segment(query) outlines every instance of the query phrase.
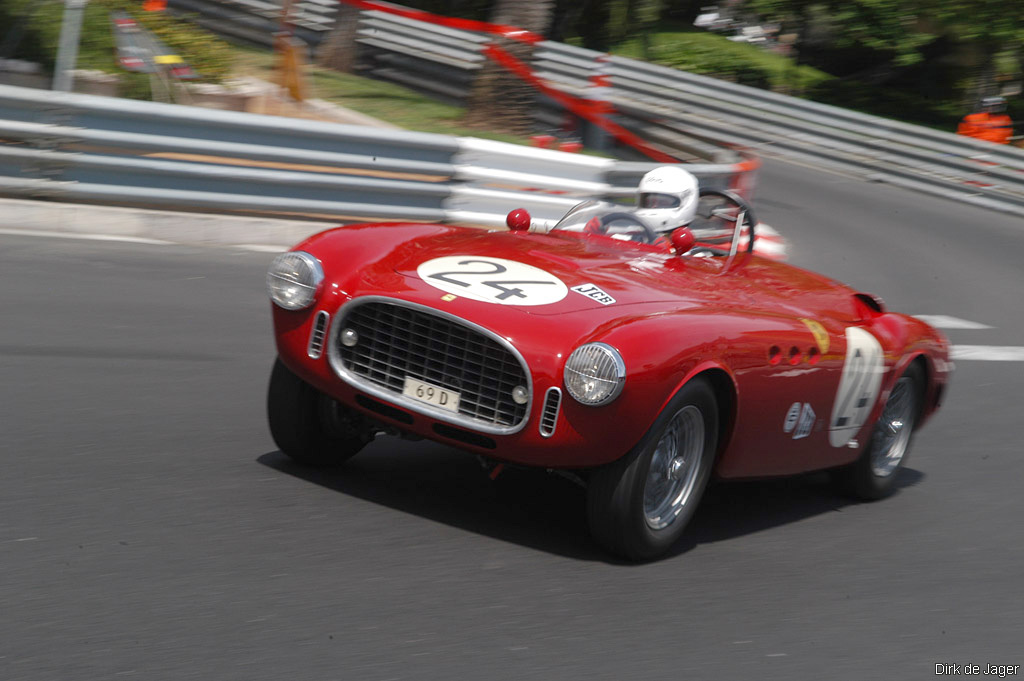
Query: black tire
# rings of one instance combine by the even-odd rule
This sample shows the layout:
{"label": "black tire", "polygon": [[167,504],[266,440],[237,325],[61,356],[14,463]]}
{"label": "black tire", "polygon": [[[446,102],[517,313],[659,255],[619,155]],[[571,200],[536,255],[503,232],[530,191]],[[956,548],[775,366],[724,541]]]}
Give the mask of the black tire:
{"label": "black tire", "polygon": [[718,438],[718,410],[713,390],[704,379],[694,379],[680,390],[637,445],[623,458],[593,471],[588,484],[587,505],[590,531],[596,542],[613,554],[635,561],[650,560],[664,553],[680,538],[694,513],[709,479],[714,461]]}
{"label": "black tire", "polygon": [[303,381],[277,359],[272,369],[267,400],[268,421],[274,442],[282,452],[297,462],[312,466],[326,466],[339,465],[359,452],[374,436],[374,430],[362,415],[340,404]]}
{"label": "black tire", "polygon": [[880,416],[873,429],[871,437],[858,459],[850,465],[834,470],[833,477],[841,492],[858,500],[877,500],[891,495],[895,489],[900,469],[904,466],[911,448],[913,432],[921,412],[925,383],[922,368],[916,363],[910,366],[898,380],[890,394]]}

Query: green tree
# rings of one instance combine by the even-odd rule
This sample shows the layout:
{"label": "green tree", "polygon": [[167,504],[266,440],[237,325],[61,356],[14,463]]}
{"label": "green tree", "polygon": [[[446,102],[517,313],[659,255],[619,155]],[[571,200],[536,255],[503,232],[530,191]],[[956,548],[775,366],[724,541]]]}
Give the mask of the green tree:
{"label": "green tree", "polygon": [[923,17],[934,22],[942,33],[961,47],[960,54],[973,70],[963,96],[968,102],[988,95],[999,94],[999,80],[1020,79],[1024,66],[1022,62],[1024,43],[1024,19],[1019,6],[1000,0],[915,0]]}
{"label": "green tree", "polygon": [[[813,52],[815,35],[827,42],[829,53],[860,54],[865,62],[869,82],[883,82],[895,76],[899,70],[919,65],[928,57],[945,58],[952,64],[967,64],[971,72],[961,80],[960,92],[967,100],[994,93],[997,88],[997,76],[1019,77],[1021,48],[1024,43],[1024,16],[1004,0],[749,0],[744,6],[768,20],[783,22],[784,30],[791,30],[798,35],[796,48],[805,61],[808,53]],[[834,72],[833,64],[816,63],[824,70]],[[925,48],[940,44],[942,52]]]}
{"label": "green tree", "polygon": [[608,24],[610,36],[612,43],[619,43],[635,35],[639,36],[641,45],[643,59],[650,59],[650,44],[649,35],[659,20],[664,6],[664,0],[608,0],[610,19]]}

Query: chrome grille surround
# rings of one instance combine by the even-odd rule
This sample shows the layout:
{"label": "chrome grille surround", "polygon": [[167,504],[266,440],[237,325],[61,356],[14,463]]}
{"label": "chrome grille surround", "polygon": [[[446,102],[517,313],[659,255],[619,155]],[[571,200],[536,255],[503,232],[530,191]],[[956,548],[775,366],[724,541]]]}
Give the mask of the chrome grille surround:
{"label": "chrome grille surround", "polygon": [[[523,357],[507,340],[480,326],[454,315],[419,304],[381,296],[362,296],[344,305],[334,317],[328,339],[328,359],[335,373],[353,387],[414,412],[481,432],[501,435],[519,432],[528,420],[533,394],[530,371]],[[406,375],[412,378],[460,393],[459,414],[402,395]],[[345,328],[354,328],[360,337],[355,346],[346,348],[339,339]],[[526,386],[530,398],[520,406],[512,400],[511,391],[517,385]]]}
{"label": "chrome grille surround", "polygon": [[325,311],[319,311],[316,316],[313,328],[311,332],[307,353],[311,359],[319,359],[322,355],[330,315]]}
{"label": "chrome grille surround", "polygon": [[544,404],[538,428],[541,436],[548,438],[554,435],[557,425],[562,395],[561,390],[557,387],[551,387],[546,391]]}

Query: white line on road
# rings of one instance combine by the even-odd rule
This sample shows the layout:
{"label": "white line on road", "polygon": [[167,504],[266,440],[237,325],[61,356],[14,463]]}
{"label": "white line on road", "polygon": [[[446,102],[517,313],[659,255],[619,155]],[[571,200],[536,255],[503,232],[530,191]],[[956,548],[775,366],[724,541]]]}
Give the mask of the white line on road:
{"label": "white line on road", "polygon": [[261,244],[239,244],[234,246],[234,247],[245,250],[257,252],[278,253],[282,253],[288,250],[288,246],[281,246]]}
{"label": "white line on road", "polygon": [[39,230],[0,229],[0,235],[27,236],[74,239],[80,240],[109,241],[159,245],[169,245],[173,242],[130,236],[118,236],[97,234],[62,232]]}
{"label": "white line on road", "polygon": [[937,328],[950,329],[990,329],[994,327],[980,323],[944,315],[913,315],[917,318]]}
{"label": "white line on road", "polygon": [[237,248],[248,251],[274,253],[281,253],[288,250],[288,246],[280,245],[254,244],[236,244],[224,243],[192,244],[124,235],[111,235],[88,233],[63,232],[40,230],[25,230],[0,228],[0,235],[23,236],[109,242],[118,242],[151,245],[178,245],[182,246],[199,245],[207,245],[217,247]]}
{"label": "white line on road", "polygon": [[994,361],[1024,361],[1024,347],[1006,346],[960,345],[954,345],[951,350],[951,358],[958,361],[969,360]]}

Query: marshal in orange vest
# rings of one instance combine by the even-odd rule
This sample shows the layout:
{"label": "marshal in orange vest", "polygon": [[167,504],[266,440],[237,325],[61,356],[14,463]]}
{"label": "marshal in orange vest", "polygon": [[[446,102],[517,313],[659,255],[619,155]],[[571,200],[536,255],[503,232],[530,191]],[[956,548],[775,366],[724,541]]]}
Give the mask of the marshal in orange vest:
{"label": "marshal in orange vest", "polygon": [[959,134],[1001,144],[1008,144],[1013,133],[1012,122],[1009,116],[1004,113],[1005,101],[1000,97],[989,97],[982,100],[982,110],[978,112],[969,114],[960,122],[957,132]]}

